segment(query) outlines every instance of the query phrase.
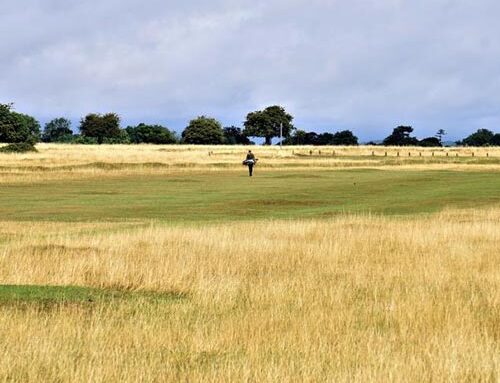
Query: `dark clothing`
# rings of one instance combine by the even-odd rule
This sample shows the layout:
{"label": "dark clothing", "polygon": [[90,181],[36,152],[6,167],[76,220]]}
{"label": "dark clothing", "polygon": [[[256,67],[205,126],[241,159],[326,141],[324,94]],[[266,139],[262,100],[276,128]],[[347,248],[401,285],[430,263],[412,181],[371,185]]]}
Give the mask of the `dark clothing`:
{"label": "dark clothing", "polygon": [[246,157],[246,158],[245,162],[249,169],[249,176],[251,177],[253,174],[253,168],[255,164],[256,161],[255,156],[253,153],[249,152]]}

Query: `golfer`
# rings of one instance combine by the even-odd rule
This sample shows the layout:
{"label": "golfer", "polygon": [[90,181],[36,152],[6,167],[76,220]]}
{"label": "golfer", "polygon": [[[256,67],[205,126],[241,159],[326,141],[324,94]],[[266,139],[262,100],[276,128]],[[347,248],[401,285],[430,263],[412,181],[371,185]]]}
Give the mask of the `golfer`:
{"label": "golfer", "polygon": [[249,172],[249,176],[252,177],[253,173],[253,168],[256,163],[258,159],[256,159],[254,154],[249,150],[246,156],[246,158],[243,162],[243,164],[248,166]]}

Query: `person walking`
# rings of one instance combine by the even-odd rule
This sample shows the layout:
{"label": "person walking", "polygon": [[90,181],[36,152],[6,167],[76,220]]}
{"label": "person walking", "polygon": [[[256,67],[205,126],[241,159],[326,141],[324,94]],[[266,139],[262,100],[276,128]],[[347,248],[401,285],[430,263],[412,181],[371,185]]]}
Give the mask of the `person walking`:
{"label": "person walking", "polygon": [[253,168],[257,161],[257,160],[251,150],[249,150],[246,156],[246,158],[244,162],[243,160],[243,164],[248,166],[249,172],[249,176],[252,177],[253,175]]}

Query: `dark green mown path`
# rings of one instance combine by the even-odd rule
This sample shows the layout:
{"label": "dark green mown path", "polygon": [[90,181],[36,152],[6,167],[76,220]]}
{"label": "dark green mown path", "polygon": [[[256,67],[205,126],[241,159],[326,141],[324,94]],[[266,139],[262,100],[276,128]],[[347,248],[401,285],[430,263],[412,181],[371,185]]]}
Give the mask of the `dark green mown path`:
{"label": "dark green mown path", "polygon": [[93,303],[108,302],[116,300],[145,299],[158,302],[173,301],[185,298],[185,294],[179,293],[130,292],[100,289],[87,287],[73,286],[50,286],[28,285],[0,285],[0,306],[4,305],[21,304],[32,304],[47,307],[54,305],[82,303]]}
{"label": "dark green mown path", "polygon": [[96,221],[134,219],[158,219],[170,222],[191,222],[233,220],[263,218],[300,218],[328,216],[342,212],[370,212],[382,214],[406,214],[437,211],[446,207],[466,208],[500,204],[500,172],[488,172],[376,170],[367,169],[327,171],[267,172],[259,173],[258,168],[255,177],[251,178],[244,173],[220,172],[207,175],[121,177],[98,180],[59,181],[34,184],[0,185],[0,218],[6,220]]}

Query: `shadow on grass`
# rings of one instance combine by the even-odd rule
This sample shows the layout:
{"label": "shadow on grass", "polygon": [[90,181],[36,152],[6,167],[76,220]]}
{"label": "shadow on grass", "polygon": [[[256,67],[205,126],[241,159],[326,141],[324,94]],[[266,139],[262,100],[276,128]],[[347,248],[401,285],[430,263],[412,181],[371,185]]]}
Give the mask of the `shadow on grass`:
{"label": "shadow on grass", "polygon": [[183,300],[189,298],[186,293],[178,292],[128,291],[103,289],[75,286],[52,286],[30,285],[0,285],[0,306],[30,307],[34,307],[42,309],[48,309],[61,306],[91,306],[95,304],[102,304],[133,300],[140,301],[147,301],[153,303],[171,303]]}

